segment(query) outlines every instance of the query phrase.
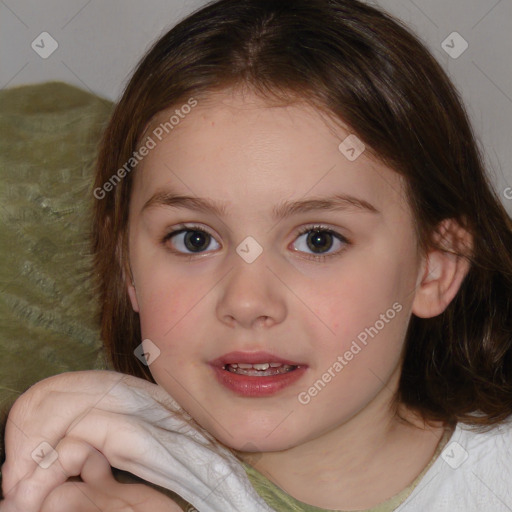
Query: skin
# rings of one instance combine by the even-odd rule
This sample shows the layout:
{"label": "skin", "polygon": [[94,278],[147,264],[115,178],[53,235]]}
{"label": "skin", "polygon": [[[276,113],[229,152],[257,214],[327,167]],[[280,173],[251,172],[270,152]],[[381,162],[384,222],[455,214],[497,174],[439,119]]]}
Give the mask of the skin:
{"label": "skin", "polygon": [[[439,315],[455,296],[468,269],[468,262],[436,250],[420,256],[402,177],[369,156],[368,150],[351,163],[337,147],[351,133],[305,104],[271,107],[257,96],[225,91],[200,102],[145,158],[135,174],[129,216],[129,263],[134,281],[127,279],[127,289],[134,310],[140,314],[142,339],[150,339],[161,352],[149,367],[154,378],[196,421],[295,498],[318,507],[352,509],[373,507],[407,487],[429,462],[445,429],[441,423],[427,425],[404,407],[402,413],[413,425],[398,421],[389,404],[398,385],[402,347],[411,313],[426,318]],[[273,396],[260,398],[238,396],[217,382],[208,362],[234,350],[252,352],[261,350],[308,365],[303,378]],[[327,371],[365,328],[371,326],[396,302],[403,308],[306,406],[296,399]],[[324,197],[336,193],[350,194],[371,203],[380,213],[352,210],[299,212],[279,221],[272,220],[272,209],[284,202]],[[142,208],[156,192],[171,188],[179,193],[227,203],[224,215],[162,205]],[[297,230],[317,223],[346,237],[351,244],[328,238],[323,253],[338,254],[316,262],[314,249]],[[208,232],[203,253],[194,253],[184,245],[183,234],[162,242],[167,233],[180,229],[179,223],[197,224]],[[246,263],[235,250],[248,235],[254,238],[264,251],[253,263]],[[449,220],[442,227],[448,235],[468,236]],[[155,118],[152,128],[175,112],[171,109]]]}
{"label": "skin", "polygon": [[[120,437],[127,423],[126,419],[119,424],[115,414],[108,419],[108,427],[101,425],[101,417],[89,418],[83,423],[92,420],[92,424],[86,426],[86,433],[74,432],[67,435],[44,435],[38,443],[50,440],[58,456],[49,466],[41,466],[27,463],[32,458],[25,455],[24,449],[43,432],[37,428],[32,435],[23,434],[23,446],[16,450],[16,456],[12,459],[13,431],[7,426],[6,444],[9,462],[2,466],[3,479],[2,488],[5,500],[0,501],[0,512],[66,512],[70,510],[77,512],[96,512],[103,509],[112,512],[178,512],[182,510],[174,501],[162,493],[144,484],[120,483],[114,478],[110,464],[112,460],[92,446],[100,447],[107,452],[115,443],[108,439],[108,429],[116,427],[116,436]],[[74,395],[67,405],[74,403],[77,407],[90,401],[92,386],[87,386],[93,373],[103,385],[112,378],[99,372],[73,372],[68,388]],[[27,396],[34,399],[38,393],[33,391],[15,403],[14,418],[21,419],[34,410],[26,405]],[[51,407],[54,412],[45,411],[44,399],[38,412],[45,417],[54,419],[55,403]],[[45,395],[51,388],[51,381],[47,379],[35,386],[45,390]],[[88,389],[89,396],[77,396],[78,387],[73,389],[76,384],[82,384],[81,390]],[[22,478],[12,479],[17,469],[21,469]],[[68,376],[62,375],[56,380],[63,384]],[[53,422],[50,430],[63,421],[61,416],[58,422]],[[105,445],[98,439],[94,435],[104,439]],[[59,405],[63,406],[63,401],[59,399]],[[123,451],[127,452],[125,443]]]}

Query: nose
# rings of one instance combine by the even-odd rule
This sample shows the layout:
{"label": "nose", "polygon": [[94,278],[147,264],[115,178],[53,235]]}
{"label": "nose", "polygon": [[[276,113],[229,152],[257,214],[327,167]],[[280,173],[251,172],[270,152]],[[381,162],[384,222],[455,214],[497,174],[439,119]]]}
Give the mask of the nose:
{"label": "nose", "polygon": [[223,282],[223,288],[217,304],[216,311],[219,320],[231,327],[239,326],[248,329],[268,327],[281,323],[285,319],[287,311],[285,299],[286,288],[267,265],[264,259],[261,257],[249,264],[244,261],[236,262],[234,268]]}

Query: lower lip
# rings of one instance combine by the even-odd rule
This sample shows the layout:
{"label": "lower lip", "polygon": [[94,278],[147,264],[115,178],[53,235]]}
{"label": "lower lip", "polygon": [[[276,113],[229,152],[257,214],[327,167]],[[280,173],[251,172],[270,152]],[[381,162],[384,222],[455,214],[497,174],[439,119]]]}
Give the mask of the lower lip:
{"label": "lower lip", "polygon": [[218,381],[224,386],[239,395],[247,397],[262,397],[272,395],[293,384],[303,376],[308,367],[297,367],[295,370],[282,374],[270,376],[247,376],[238,374],[225,370],[221,367],[213,367]]}

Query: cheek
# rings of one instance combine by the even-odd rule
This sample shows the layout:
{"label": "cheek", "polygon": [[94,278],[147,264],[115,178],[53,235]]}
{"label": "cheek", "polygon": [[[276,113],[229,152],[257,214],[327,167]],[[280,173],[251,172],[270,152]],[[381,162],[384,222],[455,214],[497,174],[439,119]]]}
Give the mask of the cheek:
{"label": "cheek", "polygon": [[312,326],[322,321],[327,335],[331,330],[331,343],[334,336],[341,341],[357,334],[361,330],[377,321],[381,313],[385,313],[394,303],[400,299],[400,285],[396,283],[400,278],[402,265],[398,260],[389,258],[386,262],[379,252],[374,253],[380,257],[375,258],[367,252],[364,256],[357,255],[342,262],[337,273],[332,274],[328,280],[323,279],[321,285],[304,289],[303,294],[307,297],[306,304],[310,304],[314,314]]}
{"label": "cheek", "polygon": [[[140,311],[139,313],[142,337],[152,339],[158,346],[165,344],[166,351],[173,351],[178,339],[194,339],[193,333],[197,331],[197,325],[200,320],[197,316],[201,308],[201,299],[206,296],[208,289],[203,282],[176,276],[163,276],[157,272],[149,273],[140,281],[145,283],[138,292]],[[174,339],[176,343],[171,343]]]}

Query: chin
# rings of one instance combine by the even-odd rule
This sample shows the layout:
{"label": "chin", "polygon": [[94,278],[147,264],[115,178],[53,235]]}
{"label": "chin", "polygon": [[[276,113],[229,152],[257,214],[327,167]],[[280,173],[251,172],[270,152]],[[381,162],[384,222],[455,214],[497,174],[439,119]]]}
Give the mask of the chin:
{"label": "chin", "polygon": [[231,449],[241,452],[251,452],[256,454],[260,452],[276,452],[285,450],[294,447],[301,443],[300,437],[291,436],[289,432],[275,433],[270,436],[268,434],[268,429],[260,430],[253,428],[245,428],[245,426],[240,428],[226,428],[226,430],[220,429],[210,430],[208,427],[209,432],[221,443]]}

